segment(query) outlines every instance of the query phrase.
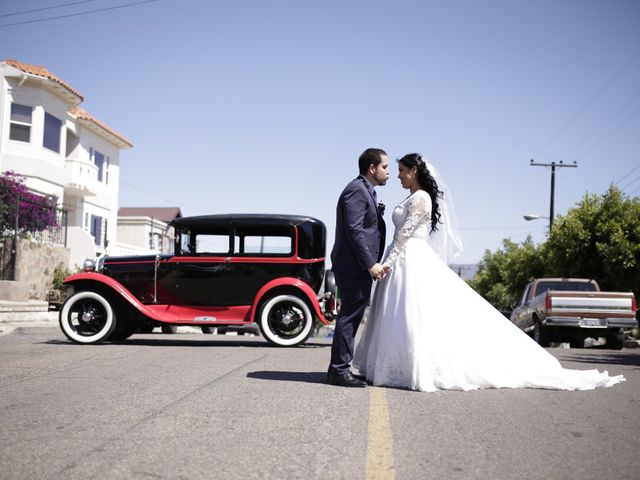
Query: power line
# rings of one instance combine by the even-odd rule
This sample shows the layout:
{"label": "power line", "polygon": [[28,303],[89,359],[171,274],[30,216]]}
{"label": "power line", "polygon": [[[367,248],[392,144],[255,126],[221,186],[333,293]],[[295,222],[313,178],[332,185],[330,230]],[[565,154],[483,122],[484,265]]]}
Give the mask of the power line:
{"label": "power line", "polygon": [[178,205],[182,207],[187,207],[205,213],[210,213],[210,211],[201,209],[201,208],[179,202],[174,201],[174,200],[163,197],[155,193],[141,188],[137,186],[124,181],[120,179],[120,183],[152,197],[159,199],[169,204]]}
{"label": "power line", "polygon": [[500,242],[506,239],[507,239],[513,242],[517,240],[526,239],[526,237],[530,236],[530,232],[529,234],[520,235],[513,237],[504,238],[497,240],[486,242],[481,243],[467,246],[468,245],[463,245],[464,249],[467,251],[474,248],[477,248],[489,245],[493,245],[498,242]]}
{"label": "power line", "polygon": [[618,185],[619,183],[630,175],[638,169],[640,168],[640,163],[620,179],[614,183],[616,184],[614,185]]}
{"label": "power line", "polygon": [[587,147],[584,151],[577,156],[573,160],[577,160],[581,158],[591,149],[613,134],[616,130],[616,129],[620,127],[626,123],[635,115],[640,111],[640,106],[639,106],[620,122],[619,122],[603,136],[601,138],[597,139],[589,145]]}
{"label": "power line", "polygon": [[494,230],[515,229],[520,229],[543,228],[547,228],[544,226],[509,226],[500,226],[498,227],[461,227],[458,229],[463,230]]}
{"label": "power line", "polygon": [[637,176],[623,187],[619,188],[622,190],[624,190],[626,189],[636,182],[638,180],[640,180],[640,176]]}
{"label": "power line", "polygon": [[581,109],[577,111],[569,121],[554,135],[546,142],[542,148],[545,148],[559,137],[589,106],[609,87],[622,71],[626,69],[640,53],[640,49],[635,52],[632,55],[596,93]]}
{"label": "power line", "polygon": [[626,195],[630,196],[639,191],[640,191],[640,187],[637,188]]}
{"label": "power line", "polygon": [[146,4],[156,2],[160,0],[141,0],[143,1],[134,2],[108,7],[81,12],[38,19],[28,20],[19,22],[0,24],[0,28],[11,26],[21,25],[26,24],[43,22],[65,18],[91,14],[95,13],[108,11]]}
{"label": "power line", "polygon": [[20,11],[21,12],[17,12],[5,14],[1,14],[0,18],[14,16],[22,15],[26,14],[49,10],[75,5],[97,1],[98,0],[77,0],[79,1],[70,2],[56,5],[52,6]]}

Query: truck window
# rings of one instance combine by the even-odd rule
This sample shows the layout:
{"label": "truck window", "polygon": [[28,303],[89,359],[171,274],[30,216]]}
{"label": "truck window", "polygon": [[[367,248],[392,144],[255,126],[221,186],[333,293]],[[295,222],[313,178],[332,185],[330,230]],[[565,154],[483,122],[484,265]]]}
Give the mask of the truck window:
{"label": "truck window", "polygon": [[530,290],[531,290],[532,285],[531,283],[527,285],[525,289],[521,299],[519,305],[524,305],[528,299]]}
{"label": "truck window", "polygon": [[596,292],[596,286],[591,282],[584,282],[562,281],[542,281],[537,284],[536,291],[536,295],[539,295],[549,290],[564,291]]}

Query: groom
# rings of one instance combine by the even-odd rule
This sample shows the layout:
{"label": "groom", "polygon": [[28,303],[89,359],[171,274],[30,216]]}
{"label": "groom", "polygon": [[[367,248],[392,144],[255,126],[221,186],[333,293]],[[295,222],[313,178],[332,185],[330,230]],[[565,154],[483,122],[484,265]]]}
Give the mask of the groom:
{"label": "groom", "polygon": [[359,156],[359,167],[360,175],[346,186],[338,199],[335,241],[331,255],[332,267],[340,294],[341,302],[340,310],[335,326],[328,377],[328,383],[335,385],[349,387],[364,387],[367,383],[351,375],[350,366],[353,357],[355,335],[369,300],[373,279],[378,280],[386,274],[386,270],[379,262],[382,256],[385,242],[385,224],[383,218],[383,205],[378,203],[374,187],[384,185],[389,177],[389,162],[385,150],[370,147]]}

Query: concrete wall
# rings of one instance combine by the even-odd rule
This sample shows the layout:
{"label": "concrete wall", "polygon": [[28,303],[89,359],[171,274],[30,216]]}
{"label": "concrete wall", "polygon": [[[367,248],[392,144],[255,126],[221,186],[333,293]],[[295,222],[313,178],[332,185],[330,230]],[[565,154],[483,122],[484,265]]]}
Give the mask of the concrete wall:
{"label": "concrete wall", "polygon": [[16,266],[16,280],[24,284],[28,284],[29,292],[29,299],[38,300],[45,300],[52,285],[53,273],[56,266],[61,265],[66,268],[69,264],[69,250],[63,247],[49,244],[43,244],[27,239],[19,239],[18,242]]}

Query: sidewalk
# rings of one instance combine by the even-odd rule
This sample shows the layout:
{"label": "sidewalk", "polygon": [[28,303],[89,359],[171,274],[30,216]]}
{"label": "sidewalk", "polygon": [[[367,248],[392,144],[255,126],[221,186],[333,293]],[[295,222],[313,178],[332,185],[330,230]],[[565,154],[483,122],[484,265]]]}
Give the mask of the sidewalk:
{"label": "sidewalk", "polygon": [[44,301],[32,301],[25,302],[5,301],[0,301],[0,336],[12,333],[16,328],[29,327],[57,327],[58,323],[58,312],[52,312],[48,311],[48,302]]}

